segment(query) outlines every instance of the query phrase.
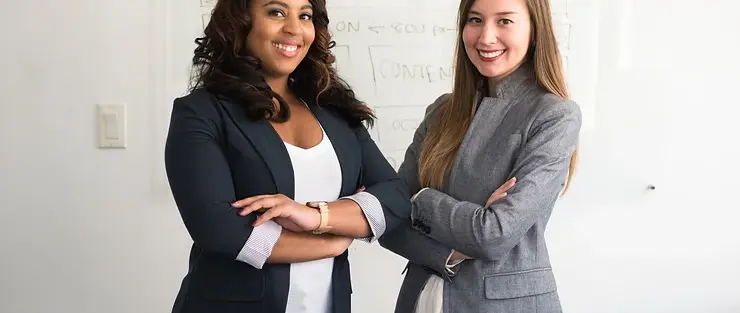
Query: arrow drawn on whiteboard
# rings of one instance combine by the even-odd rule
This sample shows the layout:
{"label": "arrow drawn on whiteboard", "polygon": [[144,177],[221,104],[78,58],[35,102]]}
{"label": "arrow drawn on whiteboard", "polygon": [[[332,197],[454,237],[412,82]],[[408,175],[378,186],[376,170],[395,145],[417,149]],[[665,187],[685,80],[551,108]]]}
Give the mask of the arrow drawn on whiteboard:
{"label": "arrow drawn on whiteboard", "polygon": [[441,33],[455,31],[458,29],[454,28],[447,28],[435,25],[434,27],[433,25],[433,32],[435,36],[439,33]]}
{"label": "arrow drawn on whiteboard", "polygon": [[386,27],[384,26],[370,26],[369,25],[368,30],[372,31],[376,33],[378,33],[380,32],[376,30],[378,29],[382,29]]}

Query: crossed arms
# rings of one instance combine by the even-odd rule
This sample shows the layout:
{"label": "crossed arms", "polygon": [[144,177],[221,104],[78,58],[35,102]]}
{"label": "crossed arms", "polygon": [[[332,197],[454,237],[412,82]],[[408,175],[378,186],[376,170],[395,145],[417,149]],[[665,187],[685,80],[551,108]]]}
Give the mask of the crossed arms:
{"label": "crossed arms", "polygon": [[571,101],[564,101],[544,106],[535,120],[527,140],[516,157],[512,172],[508,177],[516,177],[516,186],[507,192],[507,196],[489,204],[480,204],[456,199],[439,190],[419,186],[417,161],[420,147],[427,130],[427,118],[420,124],[408,149],[399,171],[401,177],[415,196],[412,202],[411,221],[382,237],[379,241],[382,246],[414,263],[430,268],[444,278],[451,278],[445,268],[447,257],[453,250],[471,258],[489,261],[500,259],[519,242],[526,231],[551,209],[551,205],[557,197],[567,176],[569,161],[577,143],[581,120],[580,110]]}
{"label": "crossed arms", "polygon": [[[400,224],[401,220],[409,215],[408,192],[392,167],[388,164],[364,127],[353,130],[362,150],[362,165],[365,170],[361,183],[368,188],[364,191],[330,203],[334,224],[330,233],[322,235],[293,231],[281,226],[278,220],[256,226],[257,214],[239,215],[240,209],[234,206],[236,199],[229,163],[222,146],[224,139],[220,131],[223,121],[214,104],[204,102],[202,98],[180,98],[174,102],[165,152],[166,169],[172,192],[185,226],[196,245],[208,252],[216,254],[261,268],[266,263],[287,263],[313,260],[336,256],[343,253],[355,237],[371,241]],[[282,202],[293,210],[302,210],[301,205]]]}

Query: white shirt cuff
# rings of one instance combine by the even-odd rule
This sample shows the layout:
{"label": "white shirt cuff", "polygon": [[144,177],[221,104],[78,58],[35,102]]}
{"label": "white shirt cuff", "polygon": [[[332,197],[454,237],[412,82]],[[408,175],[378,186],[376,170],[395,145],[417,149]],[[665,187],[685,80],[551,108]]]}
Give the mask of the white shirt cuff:
{"label": "white shirt cuff", "polygon": [[350,196],[343,197],[340,199],[348,199],[353,201],[359,205],[368,222],[373,236],[359,239],[371,243],[375,242],[385,231],[386,225],[385,217],[382,206],[378,199],[370,193],[364,191]]}
{"label": "white shirt cuff", "polygon": [[271,220],[269,220],[263,224],[254,228],[248,239],[238,255],[236,260],[249,264],[258,269],[261,269],[271,254],[272,250],[277,242],[282,231],[282,226]]}
{"label": "white shirt cuff", "polygon": [[451,257],[454,253],[454,250],[453,250],[448,257],[446,261],[445,269],[450,275],[454,274],[453,268],[458,265],[464,261],[464,259],[461,259],[451,263]]}
{"label": "white shirt cuff", "polygon": [[429,187],[425,187],[421,189],[411,197],[410,201],[413,202],[419,194],[420,194],[424,191],[428,189],[429,189]]}

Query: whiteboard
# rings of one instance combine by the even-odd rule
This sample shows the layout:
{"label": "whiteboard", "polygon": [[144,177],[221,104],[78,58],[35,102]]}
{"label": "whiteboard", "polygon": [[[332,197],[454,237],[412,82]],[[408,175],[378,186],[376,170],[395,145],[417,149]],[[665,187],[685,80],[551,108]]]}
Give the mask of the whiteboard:
{"label": "whiteboard", "polygon": [[[377,125],[370,130],[373,138],[393,167],[397,169],[427,106],[440,95],[451,91],[453,72],[453,56],[457,32],[456,21],[458,2],[448,0],[432,1],[406,0],[332,0],[329,8],[330,30],[337,44],[333,51],[336,57],[335,65],[340,76],[348,82],[359,98],[374,109],[378,117]],[[564,0],[552,0],[552,10],[556,34],[561,51],[572,98],[580,104],[584,117],[584,131],[594,124],[595,88],[598,65],[596,49],[598,0],[581,1],[577,7]],[[401,283],[404,260],[377,245],[358,242],[351,246],[350,256],[354,294],[353,299],[354,313],[391,312]],[[168,6],[168,25],[166,94],[170,99],[184,95],[187,90],[192,52],[195,47],[193,40],[200,35],[209,18],[215,0],[189,0]],[[369,273],[374,269],[383,269],[379,272]],[[163,111],[169,114],[170,106]]]}
{"label": "whiteboard", "polygon": [[[337,60],[335,65],[340,76],[348,82],[359,98],[375,110],[379,121],[370,133],[395,169],[400,165],[405,149],[409,144],[426,106],[443,93],[451,92],[453,73],[453,57],[457,32],[456,21],[458,1],[425,2],[424,6],[417,5],[418,1],[373,1],[372,5],[360,0],[335,0],[329,8],[330,30],[337,44],[333,51]],[[573,98],[581,107],[584,117],[584,131],[594,124],[595,88],[598,65],[596,47],[598,1],[590,1],[590,6],[581,4],[576,8],[569,6],[567,0],[552,0],[552,10],[556,35],[560,46],[568,84]],[[181,5],[171,7],[170,48],[168,62],[167,93],[171,98],[186,94],[194,38],[202,33],[215,0],[191,0]]]}

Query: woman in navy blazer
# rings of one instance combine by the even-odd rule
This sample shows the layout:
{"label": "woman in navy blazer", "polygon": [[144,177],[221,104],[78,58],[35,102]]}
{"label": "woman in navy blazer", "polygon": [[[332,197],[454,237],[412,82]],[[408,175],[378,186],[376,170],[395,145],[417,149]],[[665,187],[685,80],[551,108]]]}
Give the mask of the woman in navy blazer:
{"label": "woman in navy blazer", "polygon": [[194,85],[189,94],[174,101],[166,147],[166,169],[172,192],[183,221],[193,241],[188,272],[184,278],[172,312],[242,313],[246,312],[307,313],[350,312],[351,287],[347,248],[355,238],[373,241],[408,218],[410,211],[409,192],[371,138],[363,122],[371,123],[374,117],[371,112],[338,77],[330,65],[333,61],[326,8],[324,0],[250,0],[218,0],[202,38],[198,38],[193,61],[195,69]]}

